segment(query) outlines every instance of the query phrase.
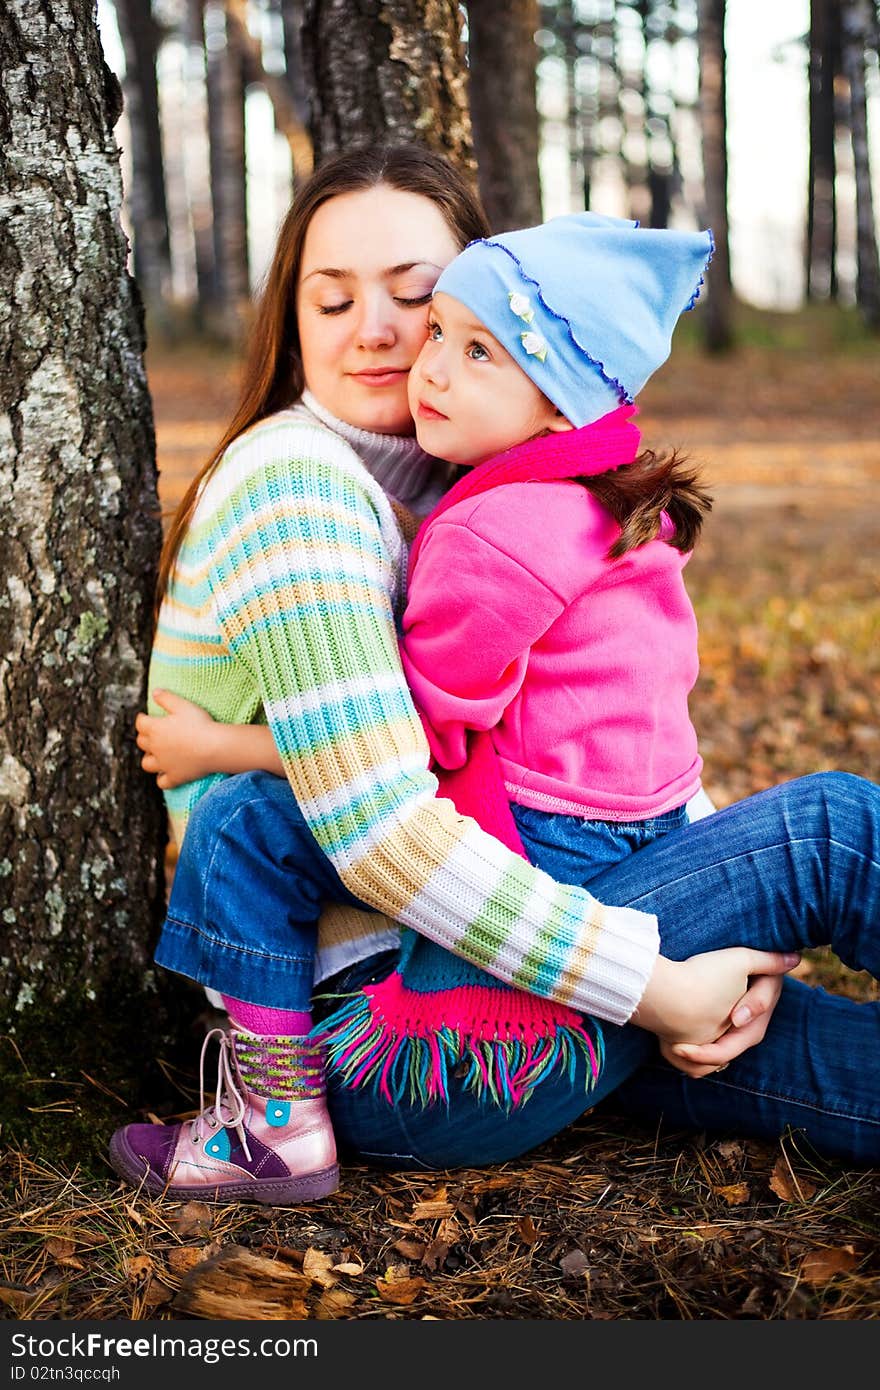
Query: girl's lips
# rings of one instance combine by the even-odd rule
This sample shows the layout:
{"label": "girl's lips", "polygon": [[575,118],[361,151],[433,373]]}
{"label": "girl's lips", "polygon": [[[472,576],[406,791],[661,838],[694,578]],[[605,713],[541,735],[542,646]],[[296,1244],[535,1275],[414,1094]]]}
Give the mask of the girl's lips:
{"label": "girl's lips", "polygon": [[369,387],[383,387],[397,384],[408,377],[408,368],[392,369],[366,370],[349,374],[358,382]]}
{"label": "girl's lips", "polygon": [[418,401],[417,414],[419,418],[427,420],[444,420],[449,418],[422,401]]}

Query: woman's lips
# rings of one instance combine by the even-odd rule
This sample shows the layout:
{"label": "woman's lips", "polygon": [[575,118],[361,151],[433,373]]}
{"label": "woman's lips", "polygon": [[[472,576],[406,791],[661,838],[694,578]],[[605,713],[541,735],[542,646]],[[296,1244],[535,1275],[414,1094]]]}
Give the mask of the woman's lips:
{"label": "woman's lips", "polygon": [[354,380],[368,387],[379,388],[398,384],[408,377],[409,368],[390,368],[388,369],[366,370],[350,374]]}
{"label": "woman's lips", "polygon": [[448,418],[425,402],[419,401],[417,408],[417,414],[419,418],[427,420],[444,420]]}

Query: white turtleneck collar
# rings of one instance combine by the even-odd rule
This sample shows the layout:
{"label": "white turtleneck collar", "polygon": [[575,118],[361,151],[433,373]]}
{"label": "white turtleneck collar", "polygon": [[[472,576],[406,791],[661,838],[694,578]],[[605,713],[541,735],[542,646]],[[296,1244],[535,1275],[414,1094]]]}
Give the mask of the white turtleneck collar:
{"label": "white turtleneck collar", "polygon": [[376,433],[359,428],[337,418],[317,401],[309,389],[304,389],[299,405],[352,446],[371,475],[389,496],[421,514],[430,510],[448,486],[450,479],[450,465],[424,452],[415,437]]}

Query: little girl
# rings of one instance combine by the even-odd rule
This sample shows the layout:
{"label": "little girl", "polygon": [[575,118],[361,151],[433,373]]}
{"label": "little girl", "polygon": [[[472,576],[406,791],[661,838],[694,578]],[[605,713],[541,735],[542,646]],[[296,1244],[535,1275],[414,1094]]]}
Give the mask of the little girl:
{"label": "little girl", "polygon": [[[701,761],[687,703],[698,670],[696,622],[681,575],[710,501],[680,460],[639,452],[640,434],[631,420],[635,395],[668,355],[674,324],[696,299],[712,249],[711,233],[641,229],[634,222],[584,213],[471,243],[441,274],[434,292],[427,340],[409,375],[409,398],[419,444],[427,453],[469,469],[424,523],[412,547],[401,643],[402,662],[429,740],[442,795],[561,882],[584,885],[613,861],[687,822],[686,802],[700,790]],[[393,974],[346,999],[319,1027],[340,1084],[371,1085],[389,1102],[406,1091],[429,1100],[445,1097],[448,1069],[465,1067],[474,1091],[504,1106],[522,1104],[550,1071],[586,1056],[588,1084],[602,1065],[600,1025],[557,1003],[519,993],[413,932],[405,932],[400,961]],[[171,692],[156,691],[166,717],[138,716],[138,743],[163,790],[214,773],[283,769],[268,727],[222,725]]]}

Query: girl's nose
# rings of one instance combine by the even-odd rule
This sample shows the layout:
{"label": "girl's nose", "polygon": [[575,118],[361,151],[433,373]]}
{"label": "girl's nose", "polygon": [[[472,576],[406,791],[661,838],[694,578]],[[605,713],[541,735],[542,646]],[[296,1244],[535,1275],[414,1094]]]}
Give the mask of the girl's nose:
{"label": "girl's nose", "polygon": [[419,373],[425,381],[438,389],[445,389],[448,385],[448,372],[445,365],[443,352],[441,344],[428,340],[423,347],[417,361],[417,365]]}

